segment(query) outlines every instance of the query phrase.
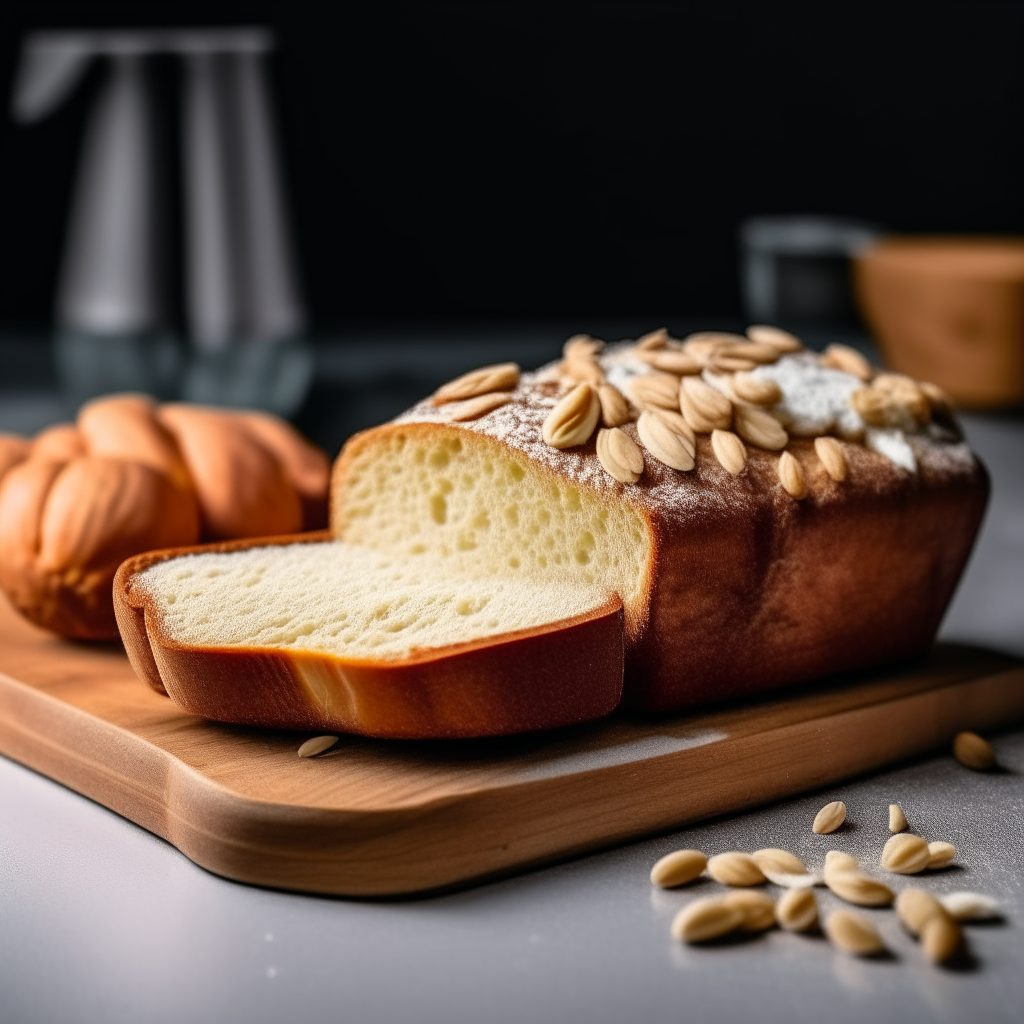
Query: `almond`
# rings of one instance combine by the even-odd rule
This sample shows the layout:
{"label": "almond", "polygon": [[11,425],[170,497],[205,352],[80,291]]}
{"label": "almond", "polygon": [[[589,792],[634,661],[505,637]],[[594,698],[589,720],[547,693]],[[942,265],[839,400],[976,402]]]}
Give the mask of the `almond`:
{"label": "almond", "polygon": [[587,334],[578,334],[570,337],[563,345],[563,357],[567,359],[582,357],[590,358],[596,356],[604,347],[604,342]]}
{"label": "almond", "polygon": [[895,428],[912,432],[930,421],[931,407],[926,396],[912,379],[903,375],[886,373],[878,375],[870,385],[858,389],[851,394],[849,402],[867,424],[880,428]]}
{"label": "almond", "polygon": [[299,747],[297,753],[300,758],[307,758],[312,757],[324,752],[338,743],[339,737],[332,735],[324,735],[308,739]]}
{"label": "almond", "polygon": [[802,342],[794,335],[779,328],[767,325],[752,325],[747,328],[746,335],[752,342],[769,345],[776,349],[782,354],[798,352],[803,348]]}
{"label": "almond", "polygon": [[931,917],[924,925],[920,936],[921,946],[927,957],[934,963],[944,963],[955,954],[961,945],[963,937],[960,925],[946,913]]}
{"label": "almond", "polygon": [[728,893],[722,899],[726,905],[739,910],[743,916],[738,929],[743,932],[757,932],[764,931],[774,926],[776,922],[775,906],[773,900],[764,893],[750,890],[741,890]]}
{"label": "almond", "polygon": [[955,856],[956,852],[956,848],[953,844],[942,841],[936,841],[928,843],[929,858],[925,867],[930,870],[936,870],[944,868],[948,866]]}
{"label": "almond", "polygon": [[731,425],[733,410],[732,402],[724,395],[698,377],[684,377],[679,388],[677,400],[678,406],[687,423],[695,432],[709,434],[716,429],[728,430]]}
{"label": "almond", "polygon": [[893,902],[894,894],[889,887],[858,870],[840,870],[825,868],[825,883],[833,893],[847,902],[865,906],[888,906]]}
{"label": "almond", "polygon": [[930,856],[927,842],[919,836],[909,833],[894,834],[886,843],[881,854],[881,866],[887,871],[900,874],[915,874],[925,869]]}
{"label": "almond", "polygon": [[452,414],[452,422],[463,422],[475,420],[508,403],[513,396],[513,392],[493,392],[488,394],[482,395],[463,401]]}
{"label": "almond", "polygon": [[804,932],[816,925],[818,918],[818,908],[815,895],[810,888],[795,888],[789,890],[780,897],[775,909],[775,914],[779,924],[783,929],[793,932]]}
{"label": "almond", "polygon": [[815,439],[814,444],[816,454],[831,479],[840,483],[846,479],[848,469],[845,454],[839,441],[834,438],[826,436],[820,436]]}
{"label": "almond", "polygon": [[765,876],[749,854],[736,851],[732,851],[714,856],[708,860],[707,869],[712,878],[723,884],[731,886],[749,886],[761,884],[766,881]]}
{"label": "almond", "polygon": [[859,869],[859,864],[857,858],[847,853],[839,851],[833,850],[827,852],[825,860],[824,871],[826,877],[829,871],[855,871]]}
{"label": "almond", "polygon": [[635,483],[643,473],[644,466],[643,455],[638,445],[619,428],[598,430],[596,446],[597,455],[602,466],[613,478],[622,483]]}
{"label": "almond", "polygon": [[705,331],[691,334],[683,341],[683,350],[703,364],[707,363],[716,353],[723,351],[734,345],[743,343],[747,340],[741,335],[722,332]]}
{"label": "almond", "polygon": [[841,801],[834,801],[821,808],[815,817],[812,826],[812,831],[816,834],[828,834],[837,830],[845,822],[847,810],[845,803]]}
{"label": "almond", "polygon": [[605,375],[599,363],[594,358],[582,357],[562,360],[561,371],[564,377],[575,383],[586,383],[598,388],[605,380]]}
{"label": "almond", "polygon": [[679,850],[668,854],[658,860],[651,870],[650,879],[653,884],[663,888],[672,888],[686,884],[695,879],[703,872],[707,864],[707,858],[702,852],[695,850]]}
{"label": "almond", "polygon": [[762,365],[768,365],[777,362],[780,357],[780,352],[776,347],[763,343],[757,343],[750,341],[742,341],[727,349],[722,354],[732,357],[741,358]]}
{"label": "almond", "polygon": [[902,891],[896,899],[895,908],[897,916],[906,929],[913,935],[919,935],[927,921],[935,916],[948,914],[946,910],[932,894],[922,889],[911,888]]}
{"label": "almond", "polygon": [[989,897],[980,894],[967,892],[957,892],[940,897],[940,901],[942,905],[953,918],[959,921],[969,921],[992,920],[998,919],[1001,915],[996,901]]}
{"label": "almond", "polygon": [[716,373],[725,374],[741,372],[748,372],[756,368],[758,364],[756,361],[740,356],[727,353],[716,353],[710,359],[707,364],[708,369]]}
{"label": "almond", "polygon": [[845,952],[857,955],[868,956],[881,952],[885,947],[874,925],[861,915],[850,911],[838,910],[831,913],[825,922],[824,929],[831,942]]}
{"label": "almond", "polygon": [[730,388],[737,399],[757,405],[766,406],[774,405],[782,400],[782,392],[778,385],[772,380],[754,377],[747,373],[737,373],[730,379]]}
{"label": "almond", "polygon": [[727,905],[721,898],[707,897],[695,900],[684,907],[678,912],[671,925],[671,933],[674,938],[690,943],[704,942],[720,937],[739,928],[743,920],[743,914],[738,908]]}
{"label": "almond", "polygon": [[647,415],[661,420],[681,437],[690,455],[695,458],[696,450],[696,436],[680,413],[675,411],[659,409],[651,409]]}
{"label": "almond", "polygon": [[597,387],[601,410],[601,419],[602,425],[609,428],[621,426],[632,419],[628,403],[620,391],[613,384],[603,383]]}
{"label": "almond", "polygon": [[679,382],[677,378],[668,374],[653,372],[631,378],[627,384],[630,398],[640,409],[660,408],[672,410],[679,410]]}
{"label": "almond", "polygon": [[711,437],[712,447],[716,457],[723,468],[732,475],[739,475],[746,466],[747,458],[746,450],[743,443],[737,435],[729,431],[721,430],[713,430]]}
{"label": "almond", "polygon": [[955,736],[953,742],[953,753],[957,760],[965,766],[974,770],[983,771],[991,769],[995,763],[995,755],[994,748],[978,734],[964,730]]}
{"label": "almond", "polygon": [[693,442],[674,428],[667,418],[656,413],[644,411],[637,420],[637,431],[643,445],[654,458],[671,468],[686,472],[693,469],[695,463]]}
{"label": "almond", "polygon": [[636,340],[636,348],[641,351],[654,351],[665,348],[669,338],[667,329],[663,327],[647,333]]}
{"label": "almond", "polygon": [[638,358],[655,369],[677,376],[700,374],[703,365],[693,357],[684,352],[671,350],[659,350],[657,351],[642,351],[637,353]]}
{"label": "almond", "polygon": [[542,429],[542,435],[545,442],[552,447],[563,449],[584,444],[590,439],[597,424],[600,412],[600,404],[596,390],[588,384],[582,382],[561,399],[546,417]]}
{"label": "almond", "polygon": [[821,365],[850,374],[865,382],[870,380],[873,374],[873,370],[870,363],[860,352],[853,348],[842,344],[830,344],[821,358]]}
{"label": "almond", "polygon": [[778,473],[780,482],[783,487],[794,499],[801,500],[807,496],[807,487],[804,472],[800,464],[790,452],[784,450],[778,464]]}
{"label": "almond", "polygon": [[775,873],[798,874],[805,874],[807,871],[806,867],[800,859],[788,851],[776,848],[766,848],[754,852],[751,856],[755,863],[762,872],[771,871]]}
{"label": "almond", "polygon": [[907,820],[903,811],[899,804],[889,804],[889,832],[895,834],[904,831],[908,826]]}
{"label": "almond", "polygon": [[736,432],[745,440],[757,447],[767,450],[781,450],[788,443],[789,437],[787,432],[774,416],[762,409],[747,405],[737,405],[734,410],[734,424]]}
{"label": "almond", "polygon": [[431,402],[435,405],[441,405],[449,402],[463,400],[496,391],[507,391],[515,388],[518,384],[520,372],[518,365],[514,363],[504,363],[484,367],[469,372],[444,385],[435,392]]}

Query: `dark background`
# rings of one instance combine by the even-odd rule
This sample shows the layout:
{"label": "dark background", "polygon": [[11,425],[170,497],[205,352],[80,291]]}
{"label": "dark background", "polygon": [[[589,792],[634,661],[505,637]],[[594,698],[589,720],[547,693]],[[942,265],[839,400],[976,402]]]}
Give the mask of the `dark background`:
{"label": "dark background", "polygon": [[[726,317],[739,315],[736,227],[750,213],[806,212],[860,216],[902,231],[1024,232],[1021,165],[1024,98],[1024,4],[970,4],[917,6],[681,4],[223,3],[7,4],[0,15],[0,74],[8,97],[19,37],[24,28],[162,24],[269,24],[279,35],[273,70],[303,272],[315,324],[525,317],[630,316],[650,310]],[[92,77],[72,103],[40,125],[17,126],[5,115],[0,133],[0,321],[44,324],[49,316],[66,207]],[[173,117],[174,67],[160,70],[164,98]]]}

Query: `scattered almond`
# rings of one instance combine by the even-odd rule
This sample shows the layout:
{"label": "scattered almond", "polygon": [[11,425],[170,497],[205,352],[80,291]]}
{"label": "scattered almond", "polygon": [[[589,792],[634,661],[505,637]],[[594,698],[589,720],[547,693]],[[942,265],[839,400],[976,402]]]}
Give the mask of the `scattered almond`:
{"label": "scattered almond", "polygon": [[441,405],[449,402],[462,400],[497,391],[508,391],[514,389],[518,384],[520,372],[518,365],[514,363],[504,363],[484,367],[469,372],[444,385],[435,392],[431,402],[435,405]]}
{"label": "scattered almond", "polygon": [[928,843],[929,857],[925,867],[930,870],[935,870],[947,867],[954,857],[956,853],[955,845],[942,841],[936,841]]}
{"label": "scattered almond", "polygon": [[906,929],[915,936],[920,934],[928,920],[937,915],[945,915],[947,912],[940,902],[930,893],[922,889],[912,888],[901,891],[896,900],[895,907],[897,916]]}
{"label": "scattered almond", "polygon": [[815,895],[810,888],[796,888],[789,890],[780,897],[775,909],[775,914],[779,924],[783,929],[793,932],[803,932],[813,927],[818,922],[818,908]]}
{"label": "scattered almond", "polygon": [[927,842],[919,836],[909,833],[902,833],[893,836],[886,842],[881,855],[881,866],[887,871],[900,874],[917,874],[927,866],[930,854]]}
{"label": "scattered almond", "polygon": [[608,383],[602,383],[597,387],[601,410],[601,423],[606,428],[619,427],[632,419],[627,401],[620,391],[615,386]]}
{"label": "scattered almond", "polygon": [[637,420],[637,431],[643,445],[654,458],[671,468],[686,472],[693,469],[695,464],[693,442],[674,428],[667,418],[652,412],[644,411]]}
{"label": "scattered almond", "polygon": [[831,942],[845,952],[857,955],[868,956],[881,952],[885,947],[874,925],[861,915],[848,910],[836,910],[829,915],[824,924],[824,929]]}
{"label": "scattered almond", "polygon": [[712,448],[718,461],[726,471],[735,476],[740,474],[746,466],[747,458],[746,450],[741,439],[735,434],[730,431],[716,429],[712,432],[711,439]]}
{"label": "scattered almond", "polygon": [[297,752],[298,756],[304,758],[310,758],[322,753],[331,748],[339,742],[339,737],[331,735],[323,735],[308,739],[300,745]]}
{"label": "scattered almond", "polygon": [[725,350],[725,354],[763,365],[772,364],[778,361],[781,353],[774,345],[749,341],[741,341]]}
{"label": "scattered almond", "polygon": [[746,331],[746,336],[753,342],[770,345],[782,354],[793,353],[799,351],[803,348],[803,344],[796,336],[777,327],[766,325],[750,325]]}
{"label": "scattered almond", "polygon": [[830,344],[821,357],[821,365],[850,374],[865,382],[870,380],[873,374],[873,370],[870,363],[860,352],[853,348],[842,344]]}
{"label": "scattered almond", "polygon": [[805,874],[807,870],[803,862],[796,856],[788,851],[776,848],[766,848],[754,852],[751,856],[755,863],[762,872],[771,871],[778,873],[799,874]]}
{"label": "scattered almond", "polygon": [[642,409],[659,408],[673,410],[679,410],[679,379],[669,374],[654,372],[633,377],[628,382],[627,386],[631,400]]}
{"label": "scattered almond", "polygon": [[1001,916],[996,901],[989,897],[980,894],[967,892],[957,892],[940,897],[941,904],[953,918],[959,921],[971,921],[994,920]]}
{"label": "scattered almond", "polygon": [[683,344],[683,350],[703,364],[707,364],[714,355],[738,343],[743,343],[746,339],[741,335],[722,332],[705,331],[693,333],[686,338]]}
{"label": "scattered almond", "polygon": [[506,404],[512,399],[513,392],[494,392],[462,401],[452,415],[453,422],[464,422],[477,419]]}
{"label": "scattered almond", "polygon": [[769,868],[761,868],[769,882],[787,889],[806,888],[822,884],[823,880],[821,876],[807,872],[793,873],[776,871]]}
{"label": "scattered almond", "polygon": [[781,450],[788,443],[789,437],[785,429],[774,416],[762,409],[753,406],[740,404],[734,408],[734,424],[736,432],[747,442],[765,450]]}
{"label": "scattered almond", "polygon": [[901,832],[907,829],[908,825],[907,820],[903,811],[899,804],[889,804],[889,832],[895,834]]}
{"label": "scattered almond", "polygon": [[598,458],[603,468],[616,480],[622,483],[635,483],[642,475],[644,467],[643,454],[635,441],[618,428],[598,429],[596,448]]}
{"label": "scattered almond", "polygon": [[596,359],[585,357],[563,360],[561,367],[562,374],[571,381],[575,383],[586,383],[596,388],[605,382],[605,374]]}
{"label": "scattered almond", "polygon": [[867,424],[881,428],[896,428],[909,431],[913,431],[928,423],[931,413],[931,408],[925,395],[911,378],[896,374],[879,374],[871,384],[857,389],[851,394],[849,402]]}
{"label": "scattered almond", "polygon": [[830,870],[840,871],[853,870],[859,870],[859,863],[856,857],[845,852],[834,850],[830,850],[826,855],[824,869],[826,873]]}
{"label": "scattered almond", "polygon": [[781,485],[794,499],[801,500],[807,496],[807,487],[804,472],[800,464],[790,452],[784,451],[781,456],[778,465],[778,474]]}
{"label": "scattered almond", "polygon": [[708,862],[707,869],[712,878],[725,885],[743,887],[761,884],[766,881],[766,877],[749,854],[736,851],[731,851],[711,857]]}
{"label": "scattered almond", "polygon": [[957,734],[953,741],[953,753],[957,760],[965,766],[974,770],[983,771],[991,769],[995,763],[995,753],[993,747],[978,734],[966,730]]}
{"label": "scattered almond", "polygon": [[672,888],[686,884],[699,876],[704,870],[707,864],[707,857],[698,850],[679,850],[670,853],[659,859],[651,869],[650,879],[653,884],[663,888]]}
{"label": "scattered almond", "polygon": [[826,436],[818,436],[814,442],[815,452],[831,479],[837,482],[845,481],[848,470],[846,457],[840,442],[834,438]]}
{"label": "scattered almond", "polygon": [[737,908],[726,904],[722,898],[708,897],[692,901],[678,912],[671,925],[671,933],[674,938],[690,943],[698,943],[718,938],[740,927],[743,920],[743,913]]}
{"label": "scattered almond", "polygon": [[730,379],[730,388],[737,399],[757,405],[766,406],[774,405],[782,400],[782,392],[778,385],[771,380],[754,377],[747,373],[737,373]]}
{"label": "scattered almond", "polygon": [[604,342],[587,334],[577,334],[569,338],[563,345],[563,357],[567,359],[582,357],[591,358],[597,355],[604,347]]}
{"label": "scattered almond", "polygon": [[773,900],[764,893],[747,889],[730,892],[721,898],[726,905],[738,909],[742,915],[742,919],[738,930],[745,932],[758,932],[766,930],[774,926],[776,922],[775,906]]}
{"label": "scattered almond", "polygon": [[887,372],[877,374],[872,383],[872,387],[890,395],[897,402],[905,406],[912,415],[917,426],[926,426],[930,419],[930,404],[927,397],[915,380],[907,375]]}
{"label": "scattered almond", "polygon": [[582,382],[561,399],[546,417],[542,429],[542,435],[545,442],[552,447],[563,449],[584,444],[591,438],[600,414],[600,404],[596,390],[588,384]]}
{"label": "scattered almond", "polygon": [[934,963],[942,963],[950,959],[958,950],[964,938],[959,924],[946,913],[933,916],[925,922],[920,935],[921,946],[927,957]]}
{"label": "scattered almond", "polygon": [[703,365],[692,356],[682,351],[668,350],[657,350],[655,351],[643,351],[636,353],[640,359],[657,370],[678,376],[684,376],[700,373]]}
{"label": "scattered almond", "polygon": [[812,826],[812,831],[816,834],[828,834],[837,830],[846,820],[847,809],[845,803],[841,801],[834,801],[821,808],[815,817]]}
{"label": "scattered almond", "polygon": [[678,407],[687,423],[695,432],[708,434],[717,429],[728,429],[732,421],[733,406],[730,399],[698,377],[683,377],[677,396]]}
{"label": "scattered almond", "polygon": [[825,868],[825,882],[829,889],[846,902],[864,906],[888,906],[893,902],[894,894],[889,887],[858,870],[841,870]]}
{"label": "scattered almond", "polygon": [[676,411],[661,409],[653,409],[648,412],[649,416],[660,419],[681,437],[690,455],[696,457],[696,436],[681,414]]}
{"label": "scattered almond", "polygon": [[647,333],[637,339],[636,344],[637,349],[644,351],[653,351],[665,348],[669,338],[667,329],[663,327]]}

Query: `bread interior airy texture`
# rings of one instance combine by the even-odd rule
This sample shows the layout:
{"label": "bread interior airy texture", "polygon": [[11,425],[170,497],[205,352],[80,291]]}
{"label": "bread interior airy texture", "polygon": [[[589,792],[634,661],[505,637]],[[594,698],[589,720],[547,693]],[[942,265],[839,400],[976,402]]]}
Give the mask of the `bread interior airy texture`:
{"label": "bread interior airy texture", "polygon": [[561,621],[590,611],[606,602],[608,590],[597,585],[580,586],[568,581],[534,581],[525,576],[452,573],[429,557],[389,556],[365,546],[331,541],[250,548],[235,552],[190,554],[155,564],[138,575],[137,583],[154,601],[164,635],[182,645],[266,647],[325,652],[351,659],[395,659],[419,650],[439,648]]}
{"label": "bread interior airy texture", "polygon": [[538,463],[488,437],[431,425],[429,432],[412,425],[376,431],[348,446],[332,482],[332,530],[344,541],[422,559],[446,573],[474,572],[495,579],[526,580],[539,588],[565,584],[588,587],[594,585],[618,593],[623,602],[627,633],[635,630],[645,609],[638,606],[650,553],[649,527],[636,508],[610,494],[605,501],[600,493],[558,476]]}

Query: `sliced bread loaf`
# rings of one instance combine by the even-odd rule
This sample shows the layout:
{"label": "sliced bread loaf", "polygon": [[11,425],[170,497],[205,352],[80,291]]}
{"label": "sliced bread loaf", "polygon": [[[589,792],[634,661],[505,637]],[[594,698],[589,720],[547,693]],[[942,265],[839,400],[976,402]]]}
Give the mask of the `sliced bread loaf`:
{"label": "sliced bread loaf", "polygon": [[318,535],[219,544],[137,556],[122,564],[113,586],[118,622],[129,655],[139,675],[190,712],[212,719],[250,725],[335,730],[394,738],[471,737],[514,733],[587,721],[611,712],[620,700],[623,671],[622,602],[605,587],[560,579],[539,580],[443,567],[428,556],[391,555]]}

